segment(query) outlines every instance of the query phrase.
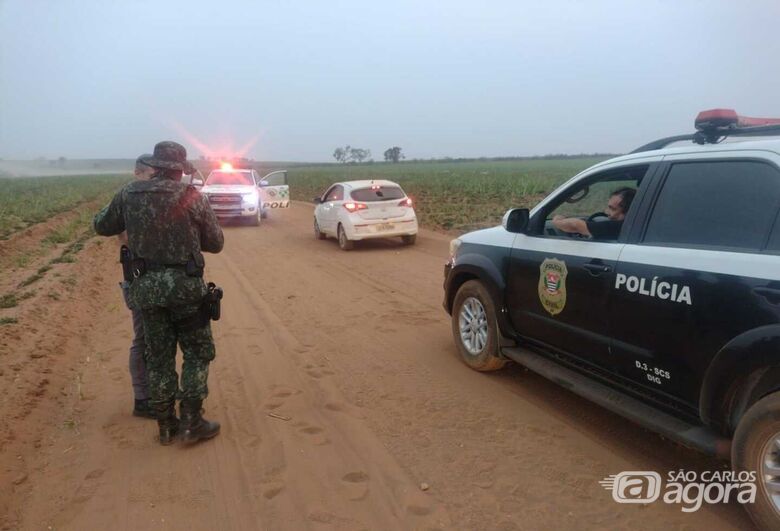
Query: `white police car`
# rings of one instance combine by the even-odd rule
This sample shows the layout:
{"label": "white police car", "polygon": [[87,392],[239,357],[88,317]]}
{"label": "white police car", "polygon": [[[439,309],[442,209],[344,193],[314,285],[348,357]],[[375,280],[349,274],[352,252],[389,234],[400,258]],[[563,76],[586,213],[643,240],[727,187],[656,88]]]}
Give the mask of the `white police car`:
{"label": "white police car", "polygon": [[253,169],[238,169],[227,163],[223,163],[219,169],[211,171],[208,177],[202,185],[201,192],[207,196],[214,212],[219,219],[234,219],[247,222],[256,226],[260,224],[262,218],[266,218],[270,209],[290,207],[289,188],[287,181],[287,172],[283,170],[272,172],[261,178],[257,171]]}
{"label": "white police car", "polygon": [[780,120],[746,119],[727,109],[700,112],[694,134],[667,138],[647,145],[630,154],[599,163],[570,179],[531,210],[510,209],[499,227],[468,233],[453,241],[445,273],[445,308],[451,315],[454,340],[465,363],[481,372],[500,368],[512,359],[584,396],[684,444],[731,459],[734,470],[756,471],[758,497],[747,509],[762,529],[780,529],[780,164],[780,132]]}

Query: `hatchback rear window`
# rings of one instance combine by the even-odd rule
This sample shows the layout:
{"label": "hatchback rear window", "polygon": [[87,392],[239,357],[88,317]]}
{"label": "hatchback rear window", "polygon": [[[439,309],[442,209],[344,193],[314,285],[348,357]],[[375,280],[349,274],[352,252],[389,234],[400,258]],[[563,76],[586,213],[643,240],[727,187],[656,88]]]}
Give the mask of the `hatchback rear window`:
{"label": "hatchback rear window", "polygon": [[399,200],[404,198],[405,194],[401,188],[396,186],[378,186],[378,187],[353,190],[351,194],[352,199],[356,201],[367,202],[378,201]]}

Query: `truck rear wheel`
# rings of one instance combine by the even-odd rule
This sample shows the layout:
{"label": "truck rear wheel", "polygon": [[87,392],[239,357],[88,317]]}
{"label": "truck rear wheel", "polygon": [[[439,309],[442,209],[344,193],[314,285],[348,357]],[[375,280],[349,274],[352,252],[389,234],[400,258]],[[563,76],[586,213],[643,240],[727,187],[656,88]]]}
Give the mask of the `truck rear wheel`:
{"label": "truck rear wheel", "polygon": [[461,286],[455,296],[453,305],[451,322],[453,336],[462,360],[471,368],[481,372],[493,371],[503,368],[507,361],[499,356],[498,345],[498,329],[496,319],[495,306],[489,293],[482,283],[477,280],[469,280]]}
{"label": "truck rear wheel", "polygon": [[761,530],[780,529],[780,391],[763,398],[750,407],[740,421],[732,441],[732,466],[735,471],[755,472],[757,490],[755,504],[744,504],[751,517]]}

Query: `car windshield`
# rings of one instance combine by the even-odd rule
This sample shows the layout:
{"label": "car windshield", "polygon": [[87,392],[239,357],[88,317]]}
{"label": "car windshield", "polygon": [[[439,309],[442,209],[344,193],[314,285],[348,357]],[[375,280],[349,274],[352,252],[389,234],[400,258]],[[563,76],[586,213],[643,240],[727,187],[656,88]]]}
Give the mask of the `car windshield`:
{"label": "car windshield", "polygon": [[401,188],[397,186],[379,186],[375,187],[359,189],[351,191],[352,200],[364,202],[379,201],[397,200],[405,198],[405,194]]}
{"label": "car windshield", "polygon": [[209,176],[206,185],[254,185],[253,179],[250,172],[213,171]]}

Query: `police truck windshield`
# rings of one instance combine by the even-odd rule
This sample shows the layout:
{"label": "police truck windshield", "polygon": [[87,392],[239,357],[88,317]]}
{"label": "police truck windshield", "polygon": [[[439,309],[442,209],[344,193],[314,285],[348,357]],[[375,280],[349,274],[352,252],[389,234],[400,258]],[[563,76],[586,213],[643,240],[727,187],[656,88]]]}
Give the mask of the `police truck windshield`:
{"label": "police truck windshield", "polygon": [[247,172],[223,171],[214,171],[209,175],[206,185],[255,185],[251,173]]}

